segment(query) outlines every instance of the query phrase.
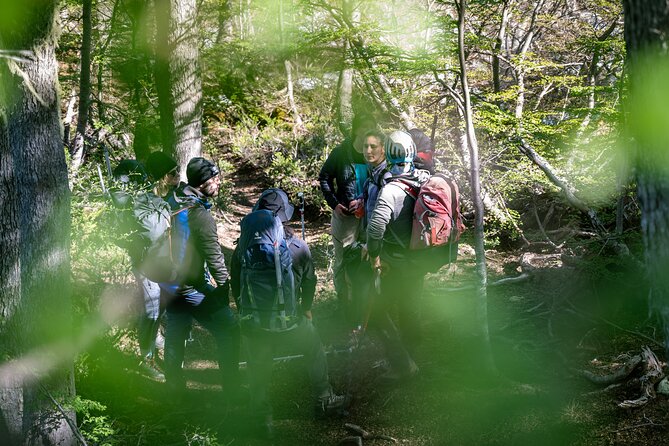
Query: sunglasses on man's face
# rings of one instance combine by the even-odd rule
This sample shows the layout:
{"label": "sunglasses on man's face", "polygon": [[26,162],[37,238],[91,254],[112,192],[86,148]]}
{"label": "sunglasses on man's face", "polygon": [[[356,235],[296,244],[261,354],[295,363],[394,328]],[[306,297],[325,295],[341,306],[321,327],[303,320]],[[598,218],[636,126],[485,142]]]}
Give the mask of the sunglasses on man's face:
{"label": "sunglasses on man's face", "polygon": [[175,168],[168,172],[167,175],[172,176],[178,176],[180,173],[180,169],[177,167],[175,167]]}

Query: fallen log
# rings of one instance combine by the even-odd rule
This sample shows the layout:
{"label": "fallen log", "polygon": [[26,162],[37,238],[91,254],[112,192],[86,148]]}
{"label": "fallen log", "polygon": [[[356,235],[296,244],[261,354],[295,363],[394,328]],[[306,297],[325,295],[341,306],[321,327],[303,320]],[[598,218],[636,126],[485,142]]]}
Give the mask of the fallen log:
{"label": "fallen log", "polygon": [[617,370],[612,373],[605,375],[597,375],[594,373],[587,370],[576,370],[576,373],[584,377],[593,383],[599,385],[610,385],[621,381],[628,377],[642,362],[642,358],[641,355],[635,355]]}

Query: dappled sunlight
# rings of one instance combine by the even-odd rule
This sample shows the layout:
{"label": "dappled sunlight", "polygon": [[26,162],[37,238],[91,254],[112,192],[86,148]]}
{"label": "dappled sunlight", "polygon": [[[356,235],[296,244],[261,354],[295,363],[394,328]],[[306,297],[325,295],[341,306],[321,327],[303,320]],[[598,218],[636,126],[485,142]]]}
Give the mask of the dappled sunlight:
{"label": "dappled sunlight", "polygon": [[[59,332],[61,335],[59,340],[41,345],[13,360],[0,364],[0,382],[11,384],[9,387],[24,385],[28,386],[42,380],[58,370],[68,366],[76,356],[84,353],[106,333],[111,326],[122,325],[132,316],[128,311],[131,295],[117,287],[107,287],[101,297],[101,307],[99,312],[91,314],[82,325],[79,331],[70,338],[63,329],[61,318],[55,318],[50,321],[44,317],[44,324],[53,324],[52,328],[46,331]],[[40,330],[46,330],[45,326]]]}

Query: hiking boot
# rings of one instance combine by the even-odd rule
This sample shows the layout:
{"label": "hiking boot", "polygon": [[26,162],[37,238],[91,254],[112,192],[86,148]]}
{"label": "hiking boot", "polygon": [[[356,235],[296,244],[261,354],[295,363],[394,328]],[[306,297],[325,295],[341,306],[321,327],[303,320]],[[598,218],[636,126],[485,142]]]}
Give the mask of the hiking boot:
{"label": "hiking boot", "polygon": [[314,407],[314,414],[316,418],[324,418],[330,416],[343,416],[349,414],[346,410],[350,404],[351,400],[350,395],[341,395],[331,394],[328,396],[322,397],[316,400]]}
{"label": "hiking boot", "polygon": [[161,382],[165,382],[165,377],[163,373],[159,369],[155,362],[151,359],[147,359],[140,362],[139,367],[142,374],[147,377],[155,381]]}

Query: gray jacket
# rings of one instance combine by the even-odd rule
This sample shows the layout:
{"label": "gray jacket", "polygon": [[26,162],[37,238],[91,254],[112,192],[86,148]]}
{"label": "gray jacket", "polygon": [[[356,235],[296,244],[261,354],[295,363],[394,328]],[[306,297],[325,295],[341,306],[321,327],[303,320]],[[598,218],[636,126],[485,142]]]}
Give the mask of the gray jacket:
{"label": "gray jacket", "polygon": [[381,255],[382,260],[392,263],[405,261],[409,255],[409,246],[411,238],[413,211],[415,200],[405,189],[406,185],[413,188],[417,192],[422,184],[429,178],[429,172],[422,170],[416,170],[412,173],[395,177],[391,177],[387,184],[380,191],[376,205],[369,220],[367,230],[367,247],[370,256],[375,257]]}

